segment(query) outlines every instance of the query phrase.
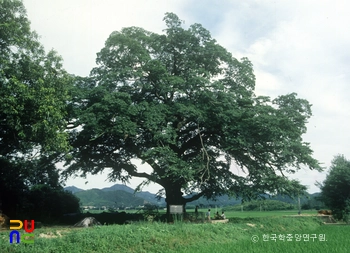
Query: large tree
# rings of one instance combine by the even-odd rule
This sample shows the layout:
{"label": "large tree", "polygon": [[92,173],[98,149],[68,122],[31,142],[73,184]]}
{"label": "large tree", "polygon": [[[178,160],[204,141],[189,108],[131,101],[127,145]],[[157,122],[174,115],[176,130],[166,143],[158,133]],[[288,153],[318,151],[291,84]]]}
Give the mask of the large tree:
{"label": "large tree", "polygon": [[71,78],[62,67],[62,59],[53,51],[45,53],[43,46],[39,43],[37,34],[30,29],[30,23],[26,15],[26,11],[21,1],[15,0],[0,0],[0,208],[9,215],[15,214],[17,210],[25,191],[32,185],[38,183],[45,183],[54,187],[58,185],[58,174],[52,160],[54,152],[64,152],[68,150],[67,134],[65,130],[66,126],[66,102],[68,98],[68,87],[71,82]]}
{"label": "large tree", "polygon": [[[294,93],[281,96],[273,100],[268,97],[258,97],[254,95],[255,79],[251,62],[246,58],[238,60],[214,40],[208,31],[199,24],[192,25],[187,29],[182,28],[182,22],[174,13],[167,13],[164,19],[167,27],[164,34],[156,34],[137,27],[124,28],[119,32],[113,32],[106,41],[105,46],[97,55],[97,67],[92,70],[89,78],[78,80],[76,87],[80,92],[73,104],[76,112],[72,117],[71,141],[72,149],[68,160],[67,175],[82,172],[83,177],[87,173],[97,174],[106,168],[111,168],[110,180],[128,181],[132,177],[142,177],[146,179],[143,183],[154,182],[164,187],[167,205],[184,205],[203,196],[208,198],[223,194],[252,198],[264,193],[298,194],[303,189],[298,182],[288,180],[283,172],[292,173],[304,166],[311,169],[320,169],[319,163],[314,159],[308,143],[303,142],[302,136],[306,131],[306,123],[311,114],[310,104],[306,100],[298,98]],[[139,172],[132,159],[138,159],[152,167],[152,173]],[[184,193],[192,193],[191,197],[185,198]]]}
{"label": "large tree", "polygon": [[329,173],[323,183],[317,183],[321,190],[321,198],[324,203],[331,209],[333,213],[336,218],[350,221],[349,216],[350,218],[350,161],[346,159],[343,155],[336,155],[332,161],[330,168]]}

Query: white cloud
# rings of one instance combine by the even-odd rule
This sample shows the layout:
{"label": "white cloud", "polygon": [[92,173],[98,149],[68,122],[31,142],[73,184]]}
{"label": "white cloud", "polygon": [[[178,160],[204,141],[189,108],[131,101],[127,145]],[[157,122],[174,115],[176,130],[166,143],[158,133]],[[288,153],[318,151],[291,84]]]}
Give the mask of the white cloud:
{"label": "white cloud", "polygon": [[96,53],[102,49],[107,38],[114,31],[119,31],[122,27],[138,26],[150,31],[161,32],[164,27],[162,20],[164,16],[165,12],[176,11],[183,1],[143,1],[131,0],[125,1],[105,0],[101,1],[91,0],[70,0],[50,1],[24,0],[25,7],[27,8],[28,15],[34,29],[42,36],[41,41],[49,51],[52,47],[61,54],[64,60],[65,67],[68,71],[77,75],[87,76],[95,63]]}

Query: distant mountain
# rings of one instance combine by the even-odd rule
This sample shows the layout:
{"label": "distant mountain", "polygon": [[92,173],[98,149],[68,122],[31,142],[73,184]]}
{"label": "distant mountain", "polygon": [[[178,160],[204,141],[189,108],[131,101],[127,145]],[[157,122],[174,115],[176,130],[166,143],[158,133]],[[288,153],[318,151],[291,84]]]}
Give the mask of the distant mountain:
{"label": "distant mountain", "polygon": [[128,207],[132,206],[134,207],[148,203],[160,205],[162,206],[165,205],[165,201],[164,197],[159,200],[156,199],[156,194],[148,192],[136,192],[135,194],[133,189],[125,185],[121,184],[115,184],[115,185],[101,189],[97,189],[83,190],[78,188],[74,186],[65,187],[64,189],[71,192],[80,199],[81,205],[86,206],[98,206],[121,207]]}
{"label": "distant mountain", "polygon": [[[209,200],[203,197],[202,197],[197,200],[187,203],[186,207],[187,206],[210,206],[231,206],[236,204],[241,203],[241,199],[230,198],[229,196],[225,195],[223,196],[219,196],[214,200],[209,199]],[[186,195],[185,198],[188,198],[192,196],[193,195]]]}
{"label": "distant mountain", "polygon": [[[233,198],[228,197],[230,196],[225,195],[217,197],[215,201],[213,200],[206,200],[208,199],[202,197],[195,201],[191,202],[188,203],[187,206],[194,206],[198,205],[211,206],[217,205],[218,206],[231,206],[239,204],[241,204],[242,199],[240,198],[237,199]],[[262,195],[268,200],[276,200],[290,204],[297,204],[298,202],[298,197],[292,198],[288,196],[279,195],[275,196],[272,197],[266,194]],[[316,197],[320,195],[320,193],[312,193],[314,194],[309,194],[300,198],[301,205],[307,203],[311,201]],[[189,196],[185,196],[185,198],[191,197],[191,195],[187,195]]]}
{"label": "distant mountain", "polygon": [[156,194],[151,193],[147,191],[137,192],[133,191],[135,190],[123,184],[116,184],[112,186],[107,188],[104,188],[101,190],[106,191],[112,191],[119,190],[127,192],[132,194],[135,195],[135,196],[143,199],[150,203],[162,205],[165,204],[165,200],[166,199],[162,198],[158,201],[156,198]]}
{"label": "distant mountain", "polygon": [[74,186],[67,186],[69,187],[64,187],[65,190],[73,193],[74,194],[81,191],[85,191],[82,189],[78,188]]}
{"label": "distant mountain", "polygon": [[159,201],[156,197],[156,194],[151,193],[147,191],[145,192],[141,191],[143,192],[140,192],[136,193],[136,197],[137,196],[144,199],[149,202],[152,203],[154,203],[162,206],[166,204],[165,200],[166,199],[162,197]]}
{"label": "distant mountain", "polygon": [[128,207],[132,206],[134,207],[141,206],[145,204],[145,200],[141,198],[137,197],[130,193],[121,190],[109,191],[105,191],[98,189],[91,189],[89,190],[81,191],[74,194],[80,199],[81,205],[86,206],[97,206],[120,207]]}
{"label": "distant mountain", "polygon": [[[74,186],[65,187],[65,190],[70,191],[78,197],[84,206],[93,206],[126,207],[143,205],[146,203],[156,204],[160,206],[165,206],[166,203],[164,198],[162,198],[158,201],[155,194],[148,192],[137,192],[135,193],[133,189],[123,184],[115,184],[115,185],[101,189],[82,190]],[[197,206],[195,205],[204,206],[232,206],[241,203],[241,199],[230,198],[228,195],[216,197],[216,200],[208,200],[202,197],[195,201],[187,203],[187,206]],[[283,196],[279,195],[274,197],[270,197],[266,194],[265,198],[268,199],[277,200],[291,204],[296,204],[298,200],[297,198],[291,198],[287,196]],[[313,194],[308,194],[309,198],[305,197],[301,197],[300,200],[301,204],[309,203],[311,199],[319,195],[321,193],[315,193]],[[186,195],[185,198],[191,197],[191,195]]]}
{"label": "distant mountain", "polygon": [[318,197],[322,194],[319,192],[311,194],[310,193],[310,197]]}
{"label": "distant mountain", "polygon": [[130,193],[132,193],[133,195],[134,191],[132,188],[122,184],[116,184],[110,187],[100,189],[103,191],[111,191],[120,190]]}

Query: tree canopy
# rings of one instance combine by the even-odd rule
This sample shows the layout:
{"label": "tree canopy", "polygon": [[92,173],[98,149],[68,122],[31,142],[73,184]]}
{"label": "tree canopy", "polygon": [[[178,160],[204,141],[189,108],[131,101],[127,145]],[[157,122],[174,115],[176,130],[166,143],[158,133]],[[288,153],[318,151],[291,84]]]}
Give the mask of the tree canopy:
{"label": "tree canopy", "polygon": [[[302,167],[320,170],[319,163],[312,156],[312,151],[308,143],[303,142],[302,136],[306,131],[307,120],[311,117],[311,106],[307,100],[299,98],[295,93],[280,96],[274,99],[254,95],[255,79],[252,63],[246,58],[236,59],[213,39],[208,31],[199,24],[194,24],[185,29],[181,20],[174,13],[166,13],[164,20],[166,24],[165,34],[158,34],[136,27],[130,27],[112,33],[107,40],[104,47],[97,55],[97,67],[92,70],[89,78],[79,78],[76,83],[76,96],[72,101],[71,132],[70,143],[72,147],[67,164],[66,174],[85,173],[97,174],[107,168],[112,168],[112,173],[108,176],[112,180],[118,179],[126,182],[132,177],[145,177],[144,185],[153,181],[164,187],[167,204],[185,204],[202,196],[209,198],[223,194],[229,194],[237,197],[254,198],[263,193],[296,194],[306,190],[298,181],[289,181],[284,173],[293,173]],[[151,173],[139,172],[132,159],[139,159],[153,168]],[[192,193],[191,197],[185,198],[185,194]]]}
{"label": "tree canopy", "polygon": [[0,208],[9,215],[17,211],[25,190],[31,186],[39,183],[57,187],[59,175],[51,158],[54,153],[67,151],[69,146],[67,139],[66,127],[67,113],[68,88],[71,83],[72,79],[62,67],[62,60],[55,51],[45,52],[43,46],[39,43],[37,34],[30,29],[30,23],[26,15],[26,11],[21,1],[15,0],[0,0],[0,7]]}
{"label": "tree canopy", "polygon": [[324,203],[331,209],[335,217],[339,219],[346,219],[350,222],[350,165],[350,161],[346,159],[343,155],[336,155],[333,160],[330,167],[329,173],[323,183],[317,183],[320,187],[321,191],[321,198]]}
{"label": "tree canopy", "polygon": [[1,123],[0,142],[1,156],[17,156],[18,151],[23,154],[35,151],[42,153],[50,151],[64,150],[68,148],[65,130],[65,102],[68,98],[67,87],[70,76],[62,69],[62,60],[55,51],[50,51],[47,55],[38,40],[38,35],[30,30],[30,23],[27,18],[25,9],[21,1],[14,1],[7,0],[1,1],[0,30],[0,102]]}

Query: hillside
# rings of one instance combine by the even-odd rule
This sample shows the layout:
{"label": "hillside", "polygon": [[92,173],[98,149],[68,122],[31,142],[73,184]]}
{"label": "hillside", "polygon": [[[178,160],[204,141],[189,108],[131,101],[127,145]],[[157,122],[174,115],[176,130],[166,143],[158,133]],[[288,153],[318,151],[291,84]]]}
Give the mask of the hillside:
{"label": "hillside", "polygon": [[71,192],[74,194],[81,191],[85,191],[81,189],[74,186],[67,186],[69,187],[64,187],[64,190]]}
{"label": "hillside", "polygon": [[105,191],[98,189],[93,189],[89,190],[81,191],[74,193],[80,200],[82,206],[98,206],[119,207],[119,208],[126,207],[144,205],[145,201],[144,199],[137,197],[130,193],[121,190],[109,191]]}
{"label": "hillside", "polygon": [[[190,202],[185,206],[190,207],[201,206],[199,207],[206,206],[231,206],[236,204],[241,203],[241,199],[230,198],[229,196],[225,195],[223,196],[218,196],[215,200],[209,199],[209,200],[203,197],[202,197],[195,201]],[[189,197],[192,195],[189,195],[185,197]]]}
{"label": "hillside", "polygon": [[134,207],[141,206],[147,203],[155,204],[163,206],[165,203],[164,197],[159,201],[156,199],[155,194],[148,192],[138,192],[134,194],[134,190],[126,185],[118,184],[113,185],[113,186],[101,189],[96,189],[84,190],[80,189],[74,186],[70,186],[63,188],[66,190],[71,192],[80,199],[81,206],[91,206],[100,207],[102,206],[123,208],[128,207]]}
{"label": "hillside", "polygon": [[107,188],[103,188],[102,191],[112,191],[119,190],[124,191],[136,196],[137,197],[141,198],[150,203],[161,205],[165,205],[165,200],[166,199],[162,198],[158,201],[156,198],[156,195],[147,191],[145,193],[144,191],[135,193],[133,189],[125,185],[120,184],[116,184],[112,186]]}
{"label": "hillside", "polygon": [[112,191],[119,190],[127,192],[133,194],[135,190],[130,187],[122,184],[116,184],[110,187],[103,188],[100,190],[105,191]]}
{"label": "hillside", "polygon": [[[124,208],[127,207],[135,207],[146,204],[146,203],[155,204],[159,206],[164,206],[166,205],[164,197],[158,201],[153,193],[147,192],[136,192],[135,194],[133,189],[123,184],[115,184],[115,185],[101,189],[82,190],[74,186],[65,187],[65,190],[71,191],[74,194],[79,198],[82,206],[94,206],[99,207],[103,206]],[[193,208],[198,205],[203,207],[212,206],[233,206],[241,203],[241,199],[235,199],[228,196],[220,196],[213,200],[208,200],[203,197],[187,204],[187,208]],[[320,194],[318,192],[313,194],[309,194],[308,197],[301,197],[300,199],[301,205],[307,205],[311,208],[315,208],[317,206],[323,206],[314,199]],[[270,197],[266,194],[264,197],[271,200],[276,200],[290,204],[295,205],[297,204],[297,198],[291,198],[287,196],[280,196]]]}

